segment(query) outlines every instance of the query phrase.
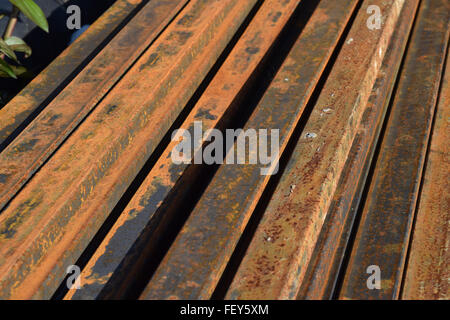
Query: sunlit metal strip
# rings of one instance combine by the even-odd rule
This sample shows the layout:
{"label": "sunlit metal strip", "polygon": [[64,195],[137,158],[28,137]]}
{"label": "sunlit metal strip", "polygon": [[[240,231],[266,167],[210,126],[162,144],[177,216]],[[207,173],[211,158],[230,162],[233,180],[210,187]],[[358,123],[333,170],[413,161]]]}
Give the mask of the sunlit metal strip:
{"label": "sunlit metal strip", "polygon": [[[208,187],[143,293],[140,299],[209,299],[220,278],[254,208],[270,177],[261,175],[261,165],[247,164],[222,165]],[[262,99],[246,124],[244,129],[268,129],[271,137],[270,129],[280,129],[280,153],[284,150],[326,65],[330,58],[347,23],[358,1],[339,2],[326,0],[320,2]],[[275,165],[278,161],[277,154],[274,154]]]}
{"label": "sunlit metal strip", "polygon": [[[399,295],[409,241],[431,127],[443,70],[449,35],[450,10],[443,9],[448,7],[448,0],[424,0],[421,4],[396,93],[367,196],[343,283],[339,298],[345,299],[397,299]],[[379,290],[377,286],[377,276],[381,282]]]}
{"label": "sunlit metal strip", "polygon": [[3,258],[0,262],[0,298],[46,298],[51,296],[64,277],[68,266],[74,264],[179,114],[212,67],[254,5],[255,1],[223,0],[209,1],[198,0],[190,2],[139,60],[68,139],[10,203],[0,216],[0,251]]}
{"label": "sunlit metal strip", "polygon": [[10,135],[21,127],[26,120],[37,110],[50,99],[50,100],[62,89],[61,87],[80,67],[97,50],[103,46],[108,37],[114,34],[124,21],[139,7],[142,2],[141,0],[118,0],[82,34],[79,38],[58,57],[14,98],[5,106],[0,111],[0,152],[4,147],[5,143]]}
{"label": "sunlit metal strip", "polygon": [[[370,106],[369,100],[390,41],[398,24],[405,0],[377,1],[369,0],[363,2],[336,61],[315,105],[278,185],[266,209],[227,294],[227,298],[240,299],[295,299],[302,283],[311,257],[331,203],[352,144],[362,123],[363,115]],[[369,28],[367,10],[371,5],[380,7],[383,17],[383,23],[377,28]]]}
{"label": "sunlit metal strip", "polygon": [[[172,202],[167,197],[188,167],[188,164],[175,164],[171,157],[171,153],[179,141],[174,141],[169,144],[158,160],[138,191],[98,248],[80,276],[82,287],[76,290],[70,290],[65,299],[89,299],[96,298],[102,291],[102,298],[106,295],[116,298],[124,296],[135,276],[145,272],[139,264],[143,254],[134,244],[143,231],[157,233],[155,229],[159,229],[162,223],[161,219],[166,220],[170,219],[170,215],[160,208],[163,201]],[[200,120],[204,131],[218,127],[230,116],[230,112],[243,87],[255,71],[296,8],[299,0],[267,0],[263,4],[201,97],[180,128],[193,132],[194,123]],[[182,187],[186,192],[190,189],[188,183],[183,183]],[[114,284],[107,283],[113,274],[115,275]],[[155,240],[146,240],[146,245],[150,247]],[[237,109],[231,113],[236,116]],[[110,293],[104,293],[111,287]],[[195,148],[193,154],[200,150]],[[149,227],[153,223],[153,230]]]}
{"label": "sunlit metal strip", "polygon": [[93,60],[41,113],[0,155],[0,210],[16,193],[51,155],[85,117],[108,92],[111,88],[135,61],[187,1],[169,1],[152,1],[143,8],[134,19],[130,21],[112,41]]}
{"label": "sunlit metal strip", "polygon": [[423,186],[420,195],[420,199],[413,231],[413,238],[408,260],[402,299],[450,300],[449,284],[450,272],[449,266],[450,262],[450,252],[448,248],[450,233],[449,223],[450,219],[450,120],[450,56],[447,55],[446,69],[444,79],[441,88],[439,103],[437,107],[434,125],[424,178]]}

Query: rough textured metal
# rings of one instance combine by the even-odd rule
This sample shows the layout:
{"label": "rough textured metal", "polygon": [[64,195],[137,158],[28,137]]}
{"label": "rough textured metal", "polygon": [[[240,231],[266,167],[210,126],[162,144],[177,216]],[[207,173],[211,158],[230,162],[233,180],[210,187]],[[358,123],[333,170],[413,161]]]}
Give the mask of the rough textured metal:
{"label": "rough textured metal", "polygon": [[[264,214],[226,296],[233,299],[294,299],[297,295],[318,237],[336,189],[339,178],[361,122],[362,117],[368,106],[368,102],[390,40],[406,1],[377,1],[364,1],[351,29],[294,150],[293,154]],[[378,5],[384,14],[384,22],[380,29],[370,30],[367,26],[367,9],[370,5]]]}
{"label": "rough textured metal", "polygon": [[[448,142],[449,70],[442,78],[445,56],[448,60],[450,4],[443,0],[176,0],[119,0],[92,28],[14,100],[0,116],[0,185],[0,299],[35,298],[100,299],[159,299],[201,299],[225,297],[231,299],[397,299],[449,299],[448,282],[449,197]],[[179,141],[168,142],[172,128],[187,129],[196,142],[192,155],[212,150],[210,140],[217,141],[218,136],[196,137],[194,127],[201,120],[204,134],[211,127],[223,131],[245,124],[244,130],[269,129],[279,129],[283,173],[273,177],[261,175],[270,164],[248,164],[249,157],[265,151],[264,147],[245,151],[246,164],[175,164],[170,156]],[[81,289],[65,292],[66,269],[74,263],[82,264]],[[382,290],[369,290],[367,266],[381,266]],[[370,29],[368,23],[374,22],[368,5],[381,7],[382,29]],[[56,80],[44,78],[53,74]]]}
{"label": "rough textured metal", "polygon": [[[349,261],[340,295],[341,299],[397,299],[399,294],[410,234],[431,126],[437,98],[449,35],[449,21],[450,15],[449,2],[445,0],[422,1],[405,62],[376,165]],[[378,266],[381,271],[381,289],[369,290],[367,284],[368,277],[367,268],[372,265]]]}
{"label": "rough textured metal", "polygon": [[382,64],[380,71],[370,96],[368,107],[363,115],[361,125],[357,133],[340,179],[339,183],[318,241],[315,247],[308,270],[298,296],[299,299],[332,299],[334,295],[342,262],[348,242],[355,216],[360,203],[367,176],[372,162],[373,156],[398,74],[410,32],[412,28],[419,1],[407,1],[396,27]]}
{"label": "rough textured metal", "polygon": [[85,117],[108,92],[117,81],[136,60],[139,56],[154,40],[161,31],[187,1],[183,0],[177,1],[158,0],[152,1],[143,8],[133,20],[129,22],[113,40],[95,58],[40,114],[0,155],[0,210],[16,193],[40,167]]}
{"label": "rough textured metal", "polygon": [[447,55],[446,71],[441,87],[440,97],[436,112],[435,120],[423,183],[413,233],[413,239],[411,245],[402,295],[402,299],[425,299],[434,300],[441,299],[450,300],[449,286],[450,272],[450,253],[449,249],[450,231],[449,225],[450,217],[450,147],[449,143],[450,139],[450,55]]}
{"label": "rough textured metal", "polygon": [[57,58],[11,101],[3,108],[0,111],[0,149],[3,146],[9,135],[19,128],[24,122],[29,117],[43,104],[50,99],[61,90],[61,85],[79,69],[80,65],[84,63],[120,26],[123,21],[141,4],[142,0],[118,0],[78,39]]}
{"label": "rough textured metal", "polygon": [[256,1],[218,0],[198,0],[190,2],[117,85],[101,102],[90,115],[12,201],[0,216],[0,298],[45,298],[51,296],[64,277],[67,266],[73,265],[113,208],[203,79],[253,6]]}
{"label": "rough textured metal", "polygon": [[[203,299],[210,298],[257,202],[270,176],[261,176],[261,165],[246,164],[222,165],[205,192],[143,293],[140,299]],[[352,0],[343,4],[332,0],[320,1],[320,3],[265,94],[243,129],[280,129],[280,152],[283,151],[336,45],[357,2]]]}
{"label": "rough textured metal", "polygon": [[[189,166],[174,164],[171,158],[171,153],[178,142],[174,141],[169,144],[133,198],[117,220],[84,269],[80,277],[82,285],[81,289],[69,291],[65,299],[90,299],[98,297],[99,293],[104,289],[112,274],[124,273],[123,278],[145,272],[145,270],[135,270],[131,272],[120,267],[121,262],[126,261],[125,265],[136,264],[142,254],[135,249],[126,257],[135,242],[149,223],[154,222],[153,232],[161,224],[160,219],[168,219],[166,211],[161,218],[155,213],[162,214],[158,209],[167,198],[172,189]],[[195,121],[201,121],[204,130],[217,127],[222,122],[242,88],[252,75],[267,52],[298,5],[299,0],[267,0],[263,4],[203,94],[180,128],[188,130],[192,129]],[[122,279],[114,288],[114,297],[118,297],[122,291],[126,291],[128,283]],[[187,185],[183,185],[184,189],[189,189]],[[199,150],[194,148],[193,153]]]}

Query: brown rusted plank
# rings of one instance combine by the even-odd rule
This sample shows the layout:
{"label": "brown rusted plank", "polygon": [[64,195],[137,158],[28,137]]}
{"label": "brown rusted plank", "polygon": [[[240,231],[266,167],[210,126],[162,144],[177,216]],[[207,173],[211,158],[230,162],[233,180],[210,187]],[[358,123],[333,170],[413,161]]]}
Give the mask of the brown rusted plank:
{"label": "brown rusted plank", "polygon": [[106,97],[9,204],[0,216],[0,298],[46,298],[51,296],[64,277],[67,266],[74,264],[145,162],[149,157],[204,78],[254,5],[256,1],[220,0],[195,0],[190,2]]}
{"label": "brown rusted plank", "polygon": [[[340,295],[341,299],[398,299],[408,245],[427,147],[431,125],[435,108],[448,41],[450,12],[448,0],[425,0],[421,5],[394,100],[369,190],[345,275]],[[369,289],[368,282],[373,280],[374,271],[368,270],[368,266],[379,266],[381,273],[381,289]]]}
{"label": "brown rusted plank", "polygon": [[[405,1],[401,0],[383,1],[364,1],[313,110],[305,126],[291,158],[264,214],[227,294],[228,299],[294,299],[297,295],[304,277],[308,264],[337,186],[338,181],[364,113],[367,108],[372,89],[379,72],[389,42],[396,26]],[[371,5],[377,5],[383,14],[383,23],[380,29],[370,30],[367,26],[367,8]]]}
{"label": "brown rusted plank", "polygon": [[16,193],[51,155],[73,130],[108,92],[117,81],[136,60],[187,1],[183,0],[177,1],[156,0],[146,5],[137,15],[108,45],[40,114],[0,155],[0,210]]}
{"label": "brown rusted plank", "polygon": [[[205,299],[210,297],[217,284],[255,206],[270,177],[261,175],[261,164],[229,164],[222,165],[188,219],[186,223],[140,298],[143,299]],[[311,17],[262,99],[246,124],[244,129],[269,129],[279,129],[280,152],[283,151],[296,126],[311,95],[358,1],[337,2],[332,0],[321,1]],[[277,155],[272,154],[277,165]]]}
{"label": "brown rusted plank", "polygon": [[[127,265],[131,264],[135,265],[143,254],[134,247],[131,255],[125,257],[140,236],[144,229],[149,229],[149,224],[154,223],[153,230],[161,224],[161,219],[169,219],[166,211],[161,218],[162,213],[159,209],[164,201],[171,201],[166,198],[188,168],[188,164],[174,164],[170,154],[179,141],[173,141],[166,148],[135,195],[119,217],[84,269],[80,276],[81,288],[76,290],[70,290],[64,299],[89,299],[98,298],[100,291],[104,295],[106,284],[113,274],[123,273],[121,279],[114,286],[113,292],[114,298],[122,297],[130,285],[124,278],[135,276],[146,271],[134,266],[132,271],[122,269],[120,264],[125,260]],[[218,127],[224,121],[243,87],[253,74],[298,5],[299,0],[267,0],[263,4],[205,91],[180,128],[188,130],[193,128],[195,121],[201,121],[204,129]],[[191,153],[198,152],[200,148],[196,148]],[[183,184],[183,188],[189,189],[188,185]]]}
{"label": "brown rusted plank", "polygon": [[413,234],[402,295],[402,299],[420,299],[435,300],[439,299],[450,300],[449,288],[450,268],[450,252],[448,246],[450,235],[449,223],[450,219],[450,144],[450,56],[447,55],[446,69],[441,89],[439,102],[437,107],[435,119],[423,182]]}
{"label": "brown rusted plank", "polygon": [[396,27],[382,64],[379,74],[376,80],[369,99],[368,107],[363,115],[362,121],[349,154],[336,191],[313,254],[306,274],[298,296],[299,299],[332,299],[335,292],[335,288],[338,278],[341,265],[343,259],[355,216],[360,203],[362,194],[375,149],[390,100],[407,42],[414,20],[419,1],[407,1]]}
{"label": "brown rusted plank", "polygon": [[86,60],[91,59],[96,50],[102,47],[107,39],[116,32],[121,25],[140,5],[143,0],[119,0],[114,3],[95,23],[91,25],[87,31],[81,36],[59,56],[43,71],[0,111],[0,151],[2,150],[9,136],[15,131],[43,104],[60,90],[62,84],[70,78]]}

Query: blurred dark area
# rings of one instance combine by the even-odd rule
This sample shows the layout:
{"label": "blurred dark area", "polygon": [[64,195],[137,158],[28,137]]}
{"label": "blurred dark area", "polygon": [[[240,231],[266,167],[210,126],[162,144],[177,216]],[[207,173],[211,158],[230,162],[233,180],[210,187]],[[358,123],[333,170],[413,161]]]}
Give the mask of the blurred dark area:
{"label": "blurred dark area", "polygon": [[[22,55],[18,54],[19,59],[29,72],[25,77],[22,77],[17,80],[11,79],[0,78],[0,108],[11,98],[16,94],[41,71],[49,64],[70,44],[71,38],[77,30],[69,30],[66,25],[67,18],[71,15],[66,13],[67,7],[71,5],[78,5],[81,10],[81,24],[83,31],[90,25],[116,1],[114,0],[35,0],[47,17],[49,25],[49,32],[48,34],[40,29],[31,21],[21,13],[20,13],[18,22],[14,30],[13,35],[21,38],[31,47],[33,52],[30,58],[25,59]],[[8,22],[8,16],[12,9],[12,4],[7,0],[0,0],[0,14],[6,15],[0,21],[0,34],[2,36]]]}

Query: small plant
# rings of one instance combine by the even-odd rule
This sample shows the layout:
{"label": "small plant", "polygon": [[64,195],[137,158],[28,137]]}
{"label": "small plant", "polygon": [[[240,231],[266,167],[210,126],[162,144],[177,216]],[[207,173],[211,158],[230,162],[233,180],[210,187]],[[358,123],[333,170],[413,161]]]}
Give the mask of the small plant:
{"label": "small plant", "polygon": [[[9,0],[13,6],[12,12],[9,16],[9,20],[6,28],[3,34],[3,37],[0,37],[0,77],[10,77],[16,79],[27,70],[21,65],[15,53],[16,52],[20,52],[24,53],[25,57],[29,57],[32,52],[31,48],[21,39],[11,35],[14,29],[18,18],[19,12],[21,12],[43,30],[48,33],[49,29],[47,20],[43,12],[37,4],[32,0]],[[10,63],[5,60],[6,56],[14,63]],[[0,15],[0,19],[4,18],[4,15]]]}

